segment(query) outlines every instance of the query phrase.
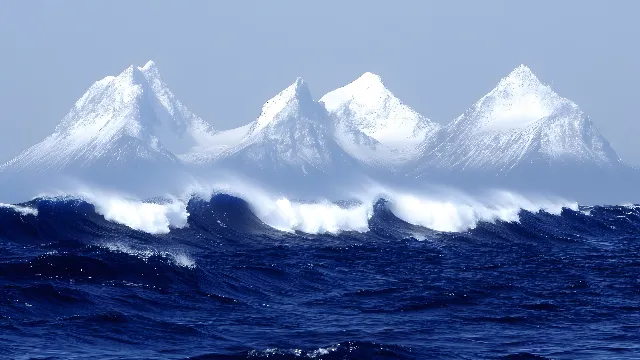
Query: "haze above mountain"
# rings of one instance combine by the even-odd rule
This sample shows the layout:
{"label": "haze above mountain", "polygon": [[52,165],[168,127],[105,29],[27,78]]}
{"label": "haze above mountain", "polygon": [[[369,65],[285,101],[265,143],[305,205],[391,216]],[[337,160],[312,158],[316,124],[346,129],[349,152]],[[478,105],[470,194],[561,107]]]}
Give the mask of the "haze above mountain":
{"label": "haze above mountain", "polygon": [[264,104],[258,118],[236,129],[218,131],[188,110],[173,94],[162,80],[154,63],[150,61],[142,67],[131,66],[117,76],[110,76],[97,82],[81,97],[52,134],[0,168],[0,174],[16,178],[34,178],[34,174],[61,174],[119,186],[138,185],[146,190],[149,182],[163,180],[171,184],[176,176],[209,176],[223,170],[234,171],[282,188],[330,189],[361,176],[369,176],[387,181],[415,179],[420,183],[436,181],[464,186],[506,186],[565,193],[578,189],[574,182],[581,182],[585,194],[603,181],[627,176],[635,171],[622,162],[606,140],[576,104],[559,96],[549,86],[542,84],[528,67],[521,65],[500,81],[497,86],[462,115],[445,126],[440,126],[407,106],[390,91],[379,76],[368,72],[345,86],[330,92],[315,101],[306,82],[299,78]]}

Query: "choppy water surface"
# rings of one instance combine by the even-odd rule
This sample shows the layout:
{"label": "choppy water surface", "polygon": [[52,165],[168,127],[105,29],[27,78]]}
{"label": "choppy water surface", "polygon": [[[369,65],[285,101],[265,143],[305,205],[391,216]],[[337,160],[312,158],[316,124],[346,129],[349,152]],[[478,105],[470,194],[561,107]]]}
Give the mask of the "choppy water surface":
{"label": "choppy water surface", "polygon": [[376,203],[367,231],[320,235],[279,232],[261,222],[242,199],[219,194],[210,201],[193,200],[188,204],[188,225],[165,234],[150,234],[106,220],[91,204],[77,200],[35,200],[20,207],[0,207],[0,353],[6,358],[135,358],[262,359],[509,359],[640,358],[640,207],[628,206],[564,209],[559,215],[521,211],[519,222],[481,222],[473,229],[460,232],[439,232],[406,223],[392,214],[384,200]]}

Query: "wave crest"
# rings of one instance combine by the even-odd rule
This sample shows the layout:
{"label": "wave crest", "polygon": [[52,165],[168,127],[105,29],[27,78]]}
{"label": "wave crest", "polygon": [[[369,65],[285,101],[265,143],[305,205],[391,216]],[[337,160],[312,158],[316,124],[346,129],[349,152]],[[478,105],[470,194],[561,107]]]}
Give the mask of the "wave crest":
{"label": "wave crest", "polygon": [[20,214],[21,215],[25,215],[37,216],[38,214],[38,210],[30,207],[8,204],[0,203],[0,208],[4,208],[12,210]]}
{"label": "wave crest", "polygon": [[[544,211],[553,214],[560,214],[563,208],[578,210],[577,203],[558,198],[528,196],[506,191],[495,191],[479,196],[473,196],[451,190],[405,191],[385,187],[375,184],[362,184],[366,191],[348,193],[339,201],[320,198],[309,201],[293,199],[282,194],[276,194],[247,182],[232,181],[206,186],[193,186],[180,197],[169,195],[158,199],[142,201],[131,196],[83,188],[72,196],[92,204],[96,212],[109,221],[124,225],[132,229],[152,234],[167,234],[173,229],[181,229],[189,225],[188,203],[195,197],[209,201],[217,194],[226,194],[245,200],[251,212],[263,223],[274,229],[285,232],[301,232],[309,234],[337,234],[341,232],[368,232],[371,219],[375,214],[375,204],[381,199],[385,200],[386,207],[395,217],[409,224],[442,232],[459,232],[475,228],[481,222],[493,222],[498,221],[519,222],[521,211],[537,212]],[[37,209],[19,205],[5,205],[20,213],[37,216]],[[58,195],[66,198],[71,195]]]}
{"label": "wave crest", "polygon": [[399,218],[411,224],[428,228],[433,230],[445,232],[458,232],[475,228],[479,222],[493,222],[498,221],[515,222],[519,221],[519,215],[522,210],[533,212],[545,211],[556,215],[560,214],[563,208],[578,209],[578,204],[562,199],[550,199],[544,198],[530,199],[518,194],[507,192],[495,192],[490,196],[480,200],[458,194],[451,194],[450,198],[397,193],[390,196],[389,203],[390,210]]}
{"label": "wave crest", "polygon": [[266,224],[277,230],[290,232],[299,231],[312,234],[327,233],[335,234],[345,231],[368,232],[368,222],[373,214],[373,204],[363,204],[345,207],[326,201],[310,203],[293,202],[286,198],[280,198],[273,202],[253,205],[257,211],[256,215]]}

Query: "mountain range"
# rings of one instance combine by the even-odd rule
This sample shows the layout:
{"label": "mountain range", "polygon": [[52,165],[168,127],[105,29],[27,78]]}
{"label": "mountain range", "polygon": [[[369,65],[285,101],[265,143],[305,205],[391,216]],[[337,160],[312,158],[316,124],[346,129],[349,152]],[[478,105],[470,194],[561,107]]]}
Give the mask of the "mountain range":
{"label": "mountain range", "polygon": [[174,95],[162,80],[155,64],[151,61],[141,67],[131,66],[118,75],[106,77],[92,85],[65,116],[52,134],[0,167],[0,179],[6,189],[15,190],[27,183],[73,178],[136,191],[143,189],[149,194],[163,188],[158,179],[170,184],[194,174],[212,176],[221,171],[237,172],[286,189],[328,189],[363,176],[417,183],[435,182],[463,187],[505,187],[535,191],[542,190],[587,201],[611,201],[616,196],[629,196],[638,172],[621,161],[613,149],[578,105],[560,96],[538,79],[528,67],[521,65],[500,81],[497,86],[449,124],[441,126],[407,106],[385,86],[380,76],[367,72],[354,81],[315,100],[306,82],[299,78],[264,104],[258,118],[236,129],[220,131],[188,110]]}

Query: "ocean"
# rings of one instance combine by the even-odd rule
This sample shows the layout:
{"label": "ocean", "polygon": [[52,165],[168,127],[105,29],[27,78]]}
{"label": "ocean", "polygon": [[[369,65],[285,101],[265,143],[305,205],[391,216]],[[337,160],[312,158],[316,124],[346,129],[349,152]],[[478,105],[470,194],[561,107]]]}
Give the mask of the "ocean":
{"label": "ocean", "polygon": [[[141,231],[140,225],[106,220],[110,216],[88,201],[70,198],[40,198],[15,206],[0,206],[0,357],[20,359],[534,359],[640,359],[640,206],[566,207],[556,213],[521,209],[515,218],[482,219],[462,229],[437,231],[402,220],[384,198],[376,201],[363,229],[309,233],[298,230],[281,231],[264,223],[246,199],[218,193],[209,200],[193,198],[187,203],[185,223],[168,231]],[[129,218],[129,222],[152,220]]]}

